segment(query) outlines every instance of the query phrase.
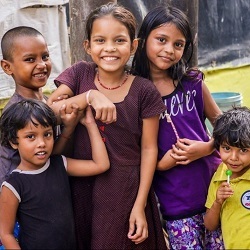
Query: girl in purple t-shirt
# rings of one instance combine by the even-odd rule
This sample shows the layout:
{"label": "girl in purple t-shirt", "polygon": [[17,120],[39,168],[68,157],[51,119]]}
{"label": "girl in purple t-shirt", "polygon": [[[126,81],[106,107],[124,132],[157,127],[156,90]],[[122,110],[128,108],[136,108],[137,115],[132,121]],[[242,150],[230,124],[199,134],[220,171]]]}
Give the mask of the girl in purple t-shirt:
{"label": "girl in purple t-shirt", "polygon": [[149,11],[142,24],[138,35],[139,39],[138,49],[132,63],[133,68],[137,74],[153,81],[161,95],[167,110],[161,115],[158,142],[159,151],[157,169],[154,179],[154,188],[159,200],[162,215],[166,222],[166,229],[169,236],[169,242],[172,249],[220,249],[223,245],[220,230],[212,233],[206,233],[203,220],[205,209],[205,203],[210,179],[220,163],[218,152],[214,151],[213,140],[208,137],[205,122],[206,117],[212,123],[221,112],[203,81],[203,73],[196,69],[187,69],[193,50],[193,41],[190,27],[186,16],[179,9],[172,7],[167,8],[162,6]]}

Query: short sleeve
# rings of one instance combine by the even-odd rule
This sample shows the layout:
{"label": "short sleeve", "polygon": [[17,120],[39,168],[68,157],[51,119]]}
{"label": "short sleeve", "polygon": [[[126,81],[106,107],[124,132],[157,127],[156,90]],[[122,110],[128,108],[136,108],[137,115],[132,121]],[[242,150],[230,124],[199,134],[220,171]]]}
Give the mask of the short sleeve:
{"label": "short sleeve", "polygon": [[1,186],[1,190],[0,191],[2,191],[2,187],[4,186],[10,190],[16,197],[18,199],[19,203],[21,202],[21,198],[18,192],[13,185],[6,181],[4,181]]}
{"label": "short sleeve", "polygon": [[167,109],[166,108],[162,100],[161,96],[159,92],[156,88],[152,81],[145,79],[143,79],[143,84],[141,99],[141,113],[142,119],[145,118],[147,118],[158,115],[165,111]]}
{"label": "short sleeve", "polygon": [[210,183],[210,185],[208,191],[207,199],[205,205],[205,207],[209,209],[211,208],[213,204],[216,199],[216,195],[218,186],[218,182],[215,182],[214,179],[214,175]]}
{"label": "short sleeve", "polygon": [[63,163],[66,170],[67,172],[67,160],[65,156],[64,155],[60,155],[62,156]]}
{"label": "short sleeve", "polygon": [[72,91],[75,95],[76,95],[83,92],[88,90],[89,88],[87,82],[93,82],[94,80],[94,74],[96,65],[95,64],[91,62],[79,61],[68,68],[61,73],[54,81],[54,82],[57,87],[63,84],[67,85]]}
{"label": "short sleeve", "polygon": [[62,84],[66,84],[72,91],[74,94],[76,90],[75,87],[77,87],[73,84],[76,82],[76,75],[75,71],[76,71],[77,64],[75,64],[70,67],[64,70],[54,81],[55,85],[58,87]]}

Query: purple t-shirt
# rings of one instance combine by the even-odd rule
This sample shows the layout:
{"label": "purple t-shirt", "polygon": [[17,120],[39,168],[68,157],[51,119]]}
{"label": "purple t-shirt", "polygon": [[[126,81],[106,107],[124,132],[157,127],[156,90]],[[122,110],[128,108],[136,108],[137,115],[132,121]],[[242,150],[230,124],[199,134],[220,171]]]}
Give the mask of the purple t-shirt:
{"label": "purple t-shirt", "polygon": [[[160,203],[160,208],[164,219],[171,220],[186,218],[205,211],[205,203],[209,184],[213,174],[216,170],[221,161],[218,152],[216,151],[211,155],[198,159],[186,165],[178,165],[166,171],[156,171],[154,178],[154,187]],[[192,140],[209,141],[209,138],[206,132],[203,97],[202,90],[202,80],[200,75],[196,80],[187,79],[182,82],[184,89],[178,86],[174,92],[169,95],[162,97],[175,128],[180,138],[187,138]],[[160,118],[160,124],[158,140],[159,152],[158,158],[161,159],[166,152],[176,143],[177,138],[173,127],[167,119],[167,115],[164,111]]]}

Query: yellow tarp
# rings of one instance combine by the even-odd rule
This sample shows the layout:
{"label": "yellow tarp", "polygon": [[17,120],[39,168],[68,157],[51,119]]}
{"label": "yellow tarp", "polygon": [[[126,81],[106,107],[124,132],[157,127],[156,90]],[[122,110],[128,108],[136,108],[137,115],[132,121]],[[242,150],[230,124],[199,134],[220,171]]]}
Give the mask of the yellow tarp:
{"label": "yellow tarp", "polygon": [[202,71],[205,73],[205,81],[211,93],[212,92],[234,92],[241,93],[243,100],[242,105],[250,107],[250,97],[249,99],[250,91],[250,65],[245,65],[243,66],[235,67],[229,68],[231,67],[225,68],[227,67],[215,69],[217,68],[213,68]]}

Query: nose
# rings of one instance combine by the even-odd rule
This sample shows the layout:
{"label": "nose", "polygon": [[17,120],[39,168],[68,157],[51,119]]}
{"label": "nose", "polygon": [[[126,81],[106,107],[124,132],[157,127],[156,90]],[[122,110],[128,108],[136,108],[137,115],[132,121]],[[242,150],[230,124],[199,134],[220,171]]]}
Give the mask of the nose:
{"label": "nose", "polygon": [[233,150],[231,153],[231,157],[230,155],[231,160],[236,161],[238,160],[238,153],[237,152]]}
{"label": "nose", "polygon": [[164,47],[164,51],[168,53],[169,54],[173,54],[174,53],[174,49],[172,44],[170,43],[166,43]]}
{"label": "nose", "polygon": [[42,60],[41,60],[37,62],[37,67],[40,68],[45,68],[46,66],[46,62]]}
{"label": "nose", "polygon": [[36,140],[38,140],[38,143],[37,144],[39,148],[44,148],[45,147],[45,143],[44,138],[40,137]]}
{"label": "nose", "polygon": [[108,43],[104,50],[106,52],[115,52],[116,50],[116,49],[115,45],[110,43],[109,45]]}

